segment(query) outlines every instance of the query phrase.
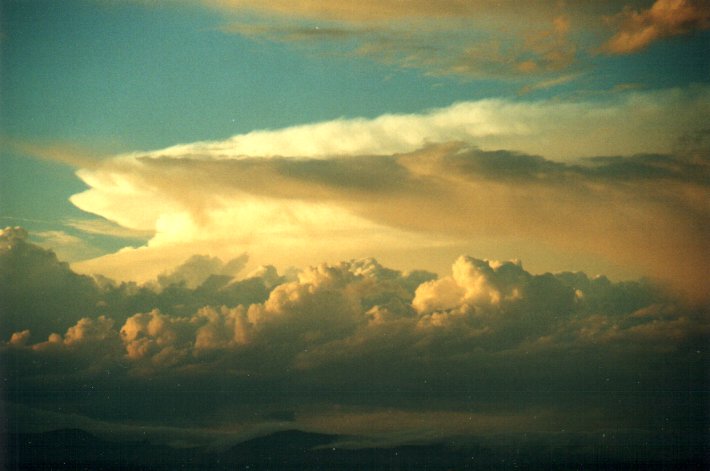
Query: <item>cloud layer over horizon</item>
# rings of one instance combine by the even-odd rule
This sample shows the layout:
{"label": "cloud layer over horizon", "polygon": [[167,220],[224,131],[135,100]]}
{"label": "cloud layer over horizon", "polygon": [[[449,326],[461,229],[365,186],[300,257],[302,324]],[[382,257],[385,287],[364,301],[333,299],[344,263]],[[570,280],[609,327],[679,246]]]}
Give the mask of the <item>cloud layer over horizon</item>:
{"label": "cloud layer over horizon", "polygon": [[[235,279],[244,259],[225,263],[210,257],[193,257],[149,286],[78,276],[49,252],[30,243],[22,229],[5,229],[2,234],[2,299],[13,316],[5,321],[0,353],[8,380],[4,393],[10,412],[28,420],[20,428],[32,432],[38,419],[54,413],[61,423],[85,426],[101,434],[129,434],[136,422],[157,442],[180,440],[209,443],[265,430],[297,428],[370,438],[361,443],[404,443],[456,436],[553,432],[562,428],[572,433],[659,434],[656,421],[670,417],[667,434],[688,433],[692,415],[702,413],[703,398],[678,398],[673,390],[702,390],[708,328],[705,308],[689,305],[647,281],[615,283],[579,272],[532,275],[518,262],[497,262],[462,256],[455,261],[449,275],[438,276],[424,271],[401,273],[368,259],[315,266],[282,276],[272,266]],[[585,416],[583,427],[573,425],[575,417]],[[644,408],[653,403],[657,411],[649,416]],[[78,288],[84,296],[84,304],[74,298]],[[663,446],[655,452],[661,457],[670,451]]]}

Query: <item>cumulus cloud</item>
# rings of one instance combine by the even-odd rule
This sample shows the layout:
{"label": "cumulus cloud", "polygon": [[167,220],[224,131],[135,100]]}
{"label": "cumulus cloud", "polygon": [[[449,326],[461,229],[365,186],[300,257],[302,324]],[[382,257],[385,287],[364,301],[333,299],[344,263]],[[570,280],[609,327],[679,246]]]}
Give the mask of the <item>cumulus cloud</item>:
{"label": "cumulus cloud", "polygon": [[210,276],[225,277],[229,280],[235,277],[244,267],[248,257],[244,255],[225,262],[216,257],[211,257],[203,255],[194,255],[178,266],[171,271],[158,276],[157,281],[163,288],[175,284],[184,284],[190,288],[196,288],[204,283]]}
{"label": "cumulus cloud", "polygon": [[[31,242],[25,229],[8,227],[0,232],[0,307],[2,311],[0,326],[0,336],[4,339],[12,338],[12,344],[28,341],[30,333],[24,333],[22,329],[29,329],[35,342],[64,331],[82,319],[106,315],[119,324],[134,313],[157,308],[169,311],[176,315],[194,311],[201,307],[211,305],[235,305],[260,301],[268,296],[268,287],[281,282],[281,276],[271,267],[241,279],[234,278],[244,265],[245,257],[238,257],[225,263],[216,257],[194,256],[156,280],[142,286],[134,282],[120,283],[100,277],[96,278],[75,274],[66,262],[59,261],[55,253]],[[80,324],[66,336],[69,342],[85,338],[86,329],[90,324]]]}
{"label": "cumulus cloud", "polygon": [[505,299],[518,298],[523,294],[519,292],[520,286],[508,287],[504,288],[498,280],[499,274],[509,272],[509,276],[522,277],[526,274],[518,265],[508,262],[502,264],[494,263],[492,267],[489,262],[461,257],[454,263],[452,276],[428,282],[418,287],[415,297],[412,302],[413,307],[420,313],[428,313],[460,307],[477,305],[490,306],[498,305]]}
{"label": "cumulus cloud", "polygon": [[654,42],[664,38],[692,33],[696,31],[710,28],[710,3],[704,0],[657,0],[649,9],[639,11],[632,8],[628,8],[609,20],[619,24],[619,31],[603,45],[602,49],[606,52],[612,54],[626,54],[636,52],[645,48]]}
{"label": "cumulus cloud", "polygon": [[[37,343],[22,327],[0,346],[0,356],[9,370],[8,401],[34,410],[69,412],[107,425],[118,418],[155,428],[185,423],[223,435],[232,423],[264,425],[277,416],[289,426],[332,433],[358,434],[350,444],[392,444],[474,434],[570,432],[579,433],[657,433],[657,421],[664,419],[670,433],[696,433],[691,417],[702,412],[704,398],[676,394],[678,390],[701,390],[708,327],[705,308],[692,307],[649,281],[616,282],[578,272],[536,274],[528,272],[519,261],[495,261],[460,256],[447,274],[439,277],[427,272],[402,273],[368,258],[301,269],[296,279],[276,281],[265,299],[228,306],[206,305],[187,313],[176,313],[177,307],[126,313],[120,322],[106,316],[89,316]],[[184,430],[185,436],[195,436],[195,430]]]}
{"label": "cumulus cloud", "polygon": [[42,248],[30,242],[28,232],[18,227],[9,227],[0,231],[0,305],[2,312],[0,319],[0,336],[6,340],[12,332],[29,328],[37,335],[44,338],[55,329],[63,329],[85,316],[98,314],[96,307],[98,300],[98,289],[90,277],[79,275],[71,271],[67,263],[59,260],[53,252]]}
{"label": "cumulus cloud", "polygon": [[[593,332],[596,341],[618,340],[643,331],[640,327],[672,337],[666,326],[682,318],[689,322],[700,321],[693,312],[647,281],[614,283],[603,277],[590,278],[583,273],[530,274],[519,261],[507,262],[491,261],[461,256],[454,262],[451,275],[439,277],[427,272],[404,273],[384,267],[371,258],[332,265],[324,264],[301,270],[296,281],[283,281],[272,288],[264,302],[239,304],[234,306],[204,306],[187,315],[152,310],[131,315],[119,326],[105,316],[80,319],[62,335],[53,334],[48,342],[29,345],[27,330],[14,333],[7,345],[36,349],[54,343],[68,348],[79,344],[121,339],[129,360],[151,358],[157,366],[164,367],[201,361],[201,353],[212,349],[239,355],[250,349],[276,348],[283,356],[278,361],[290,361],[307,369],[313,366],[307,360],[338,361],[353,355],[365,345],[357,340],[373,341],[390,328],[407,340],[421,339],[443,329],[462,338],[496,338],[497,342],[479,342],[478,347],[492,352],[539,342],[542,349],[551,346],[549,336],[563,331],[576,337],[565,342],[589,342]],[[580,326],[585,323],[597,323],[600,316],[605,319],[604,327],[594,332]],[[332,349],[343,348],[335,357],[324,356],[318,349]],[[702,329],[694,333],[687,331],[685,339],[704,334]],[[511,343],[499,342],[512,334],[516,336]],[[255,367],[261,368],[268,359],[261,359]],[[521,324],[524,318],[530,319],[530,324]]]}

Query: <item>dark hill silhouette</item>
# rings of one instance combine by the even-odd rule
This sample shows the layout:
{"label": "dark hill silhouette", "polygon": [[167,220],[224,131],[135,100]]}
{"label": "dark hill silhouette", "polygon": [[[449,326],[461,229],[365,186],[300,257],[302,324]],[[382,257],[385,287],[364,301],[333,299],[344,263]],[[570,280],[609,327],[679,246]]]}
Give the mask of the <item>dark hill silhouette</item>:
{"label": "dark hill silhouette", "polygon": [[433,471],[456,470],[511,470],[515,469],[542,470],[584,469],[589,470],[674,469],[705,470],[703,462],[648,463],[628,462],[613,462],[594,454],[586,456],[552,456],[547,452],[532,449],[495,452],[475,443],[464,446],[453,446],[445,443],[378,448],[343,449],[337,447],[337,441],[344,437],[293,430],[283,431],[247,440],[221,452],[212,452],[199,448],[179,449],[137,441],[131,442],[113,442],[104,440],[82,430],[68,429],[42,433],[8,435],[5,462],[7,470],[89,470],[106,471],[123,470],[156,471],[179,470],[223,471],[232,470],[315,470],[426,470]]}

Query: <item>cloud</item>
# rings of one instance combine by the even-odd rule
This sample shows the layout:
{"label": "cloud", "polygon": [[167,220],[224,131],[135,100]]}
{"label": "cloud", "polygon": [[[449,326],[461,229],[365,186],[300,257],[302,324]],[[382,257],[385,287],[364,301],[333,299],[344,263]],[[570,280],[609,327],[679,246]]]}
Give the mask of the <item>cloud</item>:
{"label": "cloud", "polygon": [[[701,202],[704,188],[692,175],[701,175],[674,157],[683,138],[700,133],[710,100],[704,87],[684,91],[626,92],[595,101],[514,101],[495,99],[461,103],[419,114],[382,116],[372,119],[342,119],[275,130],[255,131],[222,141],[187,143],[156,151],[119,155],[97,167],[78,171],[90,190],[72,197],[73,204],[129,229],[155,234],[145,246],[120,252],[76,266],[87,272],[102,272],[124,279],[152,279],[193,252],[233,259],[248,250],[251,260],[283,267],[310,263],[313,236],[319,237],[321,259],[334,261],[377,254],[461,246],[461,237],[521,237],[570,248],[603,254],[610,260],[636,246],[629,258],[636,261],[651,257],[658,244],[637,239],[612,249],[599,246],[609,238],[599,236],[603,228],[625,239],[622,221],[638,221],[638,230],[648,221],[664,226],[657,209],[670,214],[673,202],[684,198],[683,211],[671,215],[685,241],[691,209]],[[625,166],[629,172],[640,169],[659,183],[671,174],[660,171],[667,163],[679,171],[671,186],[661,186],[666,202],[649,190],[652,179],[633,181],[634,190],[627,194],[628,185],[607,172]],[[555,165],[555,161],[574,162],[580,157],[619,156],[589,171]],[[560,210],[570,217],[570,224],[554,223],[558,234],[534,228],[536,221],[555,221]],[[631,157],[635,154],[668,154],[666,164]],[[526,251],[526,259],[545,250],[544,243]],[[465,150],[432,144],[462,142]],[[671,229],[659,227],[657,240],[662,242]],[[679,270],[684,261],[698,257],[689,253],[678,260]],[[681,190],[683,177],[691,180],[691,185]],[[704,148],[694,150],[696,157],[704,155]],[[622,200],[632,205],[627,209],[617,203]],[[525,156],[543,155],[548,161]],[[520,218],[528,222],[511,227]],[[464,211],[457,219],[454,208]],[[584,219],[581,210],[594,217]],[[651,274],[666,269],[656,266]],[[617,244],[614,235],[607,245]],[[548,187],[543,181],[560,183]],[[704,225],[704,216],[695,219]]]}
{"label": "cloud", "polygon": [[216,257],[211,257],[203,255],[194,255],[171,271],[158,276],[158,282],[163,288],[175,284],[184,284],[190,288],[196,288],[204,283],[210,276],[225,277],[228,279],[234,278],[244,267],[248,258],[245,254],[241,256],[225,262]]}
{"label": "cloud", "polygon": [[[491,10],[492,2],[484,1],[472,1],[446,0],[434,5],[422,0],[416,0],[407,4],[393,0],[378,1],[370,0],[360,2],[356,5],[345,2],[330,2],[323,0],[304,2],[273,1],[266,4],[252,0],[206,0],[206,4],[221,8],[239,10],[247,9],[271,12],[289,17],[296,16],[318,19],[330,19],[351,22],[364,22],[400,18],[432,17],[436,18],[477,16]],[[495,2],[498,8],[509,11],[515,7],[515,2]],[[540,11],[536,8],[521,6],[527,11]],[[555,5],[550,0],[549,5]]]}
{"label": "cloud", "polygon": [[[212,305],[233,305],[261,301],[268,296],[267,286],[272,286],[282,280],[272,267],[238,281],[235,276],[243,266],[245,258],[241,257],[227,262],[205,256],[194,256],[159,279],[145,285],[139,285],[134,282],[118,283],[102,278],[96,279],[74,273],[66,262],[60,261],[54,253],[31,242],[26,231],[21,228],[6,228],[0,232],[0,307],[2,311],[0,326],[0,338],[9,339],[13,333],[29,329],[32,334],[32,341],[47,339],[49,335],[64,331],[82,319],[108,315],[114,322],[121,323],[134,313],[158,308],[170,311],[174,314],[191,313],[201,307]],[[87,325],[77,324],[77,329],[67,334],[70,339],[86,338],[83,334]],[[26,342],[29,334],[14,335],[13,343]]]}
{"label": "cloud", "polygon": [[83,239],[67,233],[63,231],[53,230],[37,232],[34,235],[41,241],[41,245],[47,248],[51,248],[57,255],[63,259],[71,262],[80,260],[93,258],[102,255],[102,251],[88,243]]}
{"label": "cloud", "polygon": [[327,54],[345,54],[369,57],[381,62],[420,69],[435,75],[455,75],[465,77],[503,77],[509,79],[524,76],[553,75],[571,66],[575,59],[582,26],[593,25],[598,10],[607,11],[608,4],[601,2],[594,8],[578,4],[564,5],[554,0],[522,5],[518,2],[479,2],[441,1],[434,5],[427,2],[361,2],[356,6],[339,2],[295,2],[207,1],[207,5],[215,7],[224,14],[228,23],[221,28],[223,32],[294,44]]}
{"label": "cloud", "polygon": [[[361,2],[356,6],[342,2],[262,2],[217,0],[205,2],[224,14],[227,23],[219,29],[225,32],[262,40],[285,42],[322,54],[343,54],[368,57],[380,62],[407,68],[417,68],[433,75],[451,75],[470,78],[500,78],[523,81],[523,89],[535,89],[535,83],[553,84],[565,77],[574,77],[588,60],[590,51],[600,50],[612,54],[626,54],[641,50],[653,42],[668,37],[682,35],[707,28],[710,23],[706,0],[659,0],[649,7],[647,1],[632,1],[618,14],[619,3],[610,1],[588,2],[561,2],[549,0],[522,5],[518,2],[461,1],[419,2]],[[618,28],[617,33],[600,47],[594,38],[602,37],[605,20]]]}
{"label": "cloud", "polygon": [[4,339],[9,337],[12,332],[28,328],[41,337],[45,337],[55,329],[65,328],[84,316],[99,314],[95,308],[98,301],[98,290],[92,279],[72,272],[67,263],[59,261],[54,253],[29,242],[27,233],[24,229],[8,227],[0,231],[0,303],[3,314],[0,318],[0,334]]}
{"label": "cloud", "polygon": [[521,32],[502,34],[479,19],[474,28],[464,26],[463,21],[423,19],[417,18],[398,24],[351,24],[329,23],[323,26],[308,24],[294,25],[292,21],[283,20],[283,24],[270,18],[261,22],[236,22],[220,27],[223,32],[245,36],[253,39],[285,42],[327,55],[341,55],[370,58],[382,63],[400,67],[421,69],[431,75],[451,75],[469,78],[503,78],[553,76],[572,65],[576,57],[577,45],[569,38],[569,28],[561,27],[564,16],[549,19],[547,24],[538,24]]}
{"label": "cloud", "polygon": [[543,90],[553,88],[576,80],[582,76],[581,74],[570,74],[568,75],[564,75],[532,84],[531,85],[527,85],[521,89],[519,93],[522,95],[528,93],[538,90]]}
{"label": "cloud", "polygon": [[[221,141],[208,141],[177,145],[155,151],[124,154],[107,163],[111,165],[131,165],[137,157],[175,157],[199,159],[216,159],[263,156],[303,157],[320,158],[350,155],[380,155],[415,151],[431,143],[462,142],[487,150],[512,150],[559,160],[605,155],[630,155],[642,153],[669,153],[677,139],[687,134],[703,129],[703,119],[710,106],[710,93],[706,87],[700,86],[684,90],[674,89],[616,94],[594,100],[573,99],[563,100],[523,100],[491,99],[462,102],[416,114],[387,114],[371,119],[339,119],[272,130],[257,130]],[[101,174],[89,169],[78,173],[89,184]]]}
{"label": "cloud", "polygon": [[[514,240],[516,248],[504,256],[515,257],[552,250],[556,258],[564,253],[584,256],[629,269],[622,276],[645,274],[664,279],[675,287],[701,296],[707,221],[707,151],[701,142],[694,150],[682,150],[680,137],[702,132],[700,115],[708,106],[707,90],[700,88],[692,92],[669,91],[624,94],[620,105],[606,101],[560,103],[492,100],[464,103],[418,115],[388,115],[370,120],[342,120],[235,136],[223,142],[198,142],[155,151],[118,156],[97,168],[78,172],[90,189],[71,198],[74,205],[130,228],[156,231],[147,245],[74,265],[83,272],[98,272],[126,278],[126,273],[142,273],[145,280],[184,260],[186,252],[231,258],[244,254],[279,268],[365,256],[396,257],[401,268],[414,269],[423,257],[412,259],[410,254],[426,252],[453,258],[452,247],[473,247],[495,238],[497,246]],[[543,270],[564,268],[548,261]],[[427,264],[424,268],[440,271],[441,265]],[[657,141],[645,137],[651,128]]]}
{"label": "cloud", "polygon": [[[118,316],[86,316],[43,342],[36,342],[22,327],[0,347],[0,358],[8,370],[7,400],[17,409],[61,414],[50,421],[80,420],[110,436],[116,421],[142,425],[155,440],[161,435],[199,441],[228,439],[231,424],[241,424],[235,434],[266,427],[293,427],[332,433],[355,434],[349,446],[396,444],[512,433],[589,433],[648,434],[658,441],[661,456],[671,451],[657,427],[660,420],[669,432],[690,435],[701,432],[695,416],[702,413],[706,398],[678,392],[701,390],[708,328],[705,307],[692,307],[647,280],[616,283],[579,272],[532,274],[520,263],[459,257],[448,274],[440,277],[424,272],[401,273],[368,258],[301,269],[296,280],[283,279],[269,289],[265,299],[234,304],[200,306],[187,313],[177,305],[132,312],[125,307]],[[276,426],[274,416],[287,423]],[[131,431],[118,427],[122,437]],[[49,422],[32,426],[50,427]]]}
{"label": "cloud", "polygon": [[634,53],[647,47],[654,42],[669,37],[689,34],[696,31],[710,28],[710,4],[704,0],[657,0],[649,9],[640,11],[628,8],[609,20],[619,24],[619,31],[602,46],[602,50],[611,54],[623,54]]}
{"label": "cloud", "polygon": [[78,145],[74,143],[60,142],[31,142],[24,140],[2,136],[0,139],[5,149],[15,153],[47,161],[61,164],[76,168],[91,168],[101,160],[97,155],[96,150]]}
{"label": "cloud", "polygon": [[109,221],[101,219],[72,219],[65,222],[66,225],[87,234],[108,236],[129,239],[140,239],[150,237],[151,231],[138,231],[129,229],[118,225]]}

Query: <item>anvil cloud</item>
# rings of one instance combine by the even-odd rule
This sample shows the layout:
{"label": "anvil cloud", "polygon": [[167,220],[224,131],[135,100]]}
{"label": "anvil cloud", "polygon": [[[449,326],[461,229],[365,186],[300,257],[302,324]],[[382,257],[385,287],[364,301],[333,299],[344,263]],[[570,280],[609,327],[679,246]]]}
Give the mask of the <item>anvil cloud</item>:
{"label": "anvil cloud", "polygon": [[[705,133],[701,124],[710,102],[703,87],[693,92],[629,93],[620,104],[506,102],[499,100],[465,103],[419,115],[384,116],[371,120],[342,120],[235,136],[225,141],[187,144],[150,152],[122,155],[77,173],[91,189],[72,197],[74,205],[131,229],[155,232],[147,245],[76,265],[83,272],[103,269],[113,276],[122,276],[120,265],[136,259],[153,260],[148,277],[158,274],[160,258],[174,264],[187,252],[233,257],[245,252],[279,266],[336,260],[336,252],[359,258],[397,249],[434,250],[494,238],[519,241],[523,247],[591,254],[640,274],[656,277],[695,295],[702,294],[709,217]],[[650,127],[660,129],[656,136],[666,146],[642,137]],[[626,123],[630,115],[644,109],[640,119]],[[316,233],[321,241],[316,247],[310,242]],[[417,260],[409,260],[405,266],[416,267]],[[545,148],[546,156],[536,155]]]}

